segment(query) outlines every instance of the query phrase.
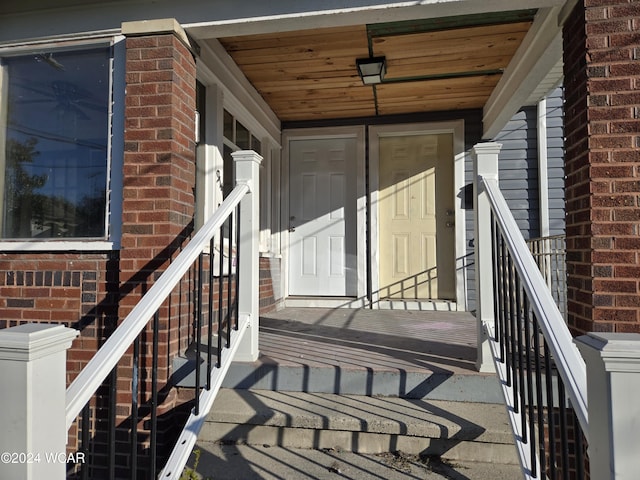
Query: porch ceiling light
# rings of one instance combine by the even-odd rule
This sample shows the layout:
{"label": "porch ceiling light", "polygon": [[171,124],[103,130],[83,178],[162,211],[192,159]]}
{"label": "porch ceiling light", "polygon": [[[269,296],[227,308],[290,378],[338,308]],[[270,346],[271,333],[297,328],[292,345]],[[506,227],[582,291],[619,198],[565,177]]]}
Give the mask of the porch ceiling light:
{"label": "porch ceiling light", "polygon": [[378,84],[383,81],[386,70],[386,58],[382,56],[380,57],[374,57],[356,60],[356,64],[360,77],[365,85],[374,84]]}

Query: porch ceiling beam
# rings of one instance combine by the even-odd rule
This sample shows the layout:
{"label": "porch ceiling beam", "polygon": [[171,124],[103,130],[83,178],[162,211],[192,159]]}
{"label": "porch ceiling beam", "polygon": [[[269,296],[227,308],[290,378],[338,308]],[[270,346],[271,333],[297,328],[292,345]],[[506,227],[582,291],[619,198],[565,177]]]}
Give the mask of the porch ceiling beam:
{"label": "porch ceiling beam", "polygon": [[531,95],[562,57],[562,28],[560,15],[563,11],[559,6],[539,11],[530,30],[505,71],[500,81],[485,105],[483,113],[483,139],[493,139],[502,129],[517,111],[525,104]]}
{"label": "porch ceiling beam", "polygon": [[463,0],[352,0],[348,2],[333,0],[322,2],[315,0],[287,0],[267,2],[263,0],[219,0],[214,2],[207,0],[103,0],[98,3],[84,0],[57,0],[54,7],[49,0],[23,0],[19,2],[0,2],[0,44],[22,39],[100,31],[118,31],[122,22],[167,18],[175,18],[195,38],[201,39],[326,27],[408,20],[418,18],[429,18],[563,6],[566,0],[497,0],[491,1]]}

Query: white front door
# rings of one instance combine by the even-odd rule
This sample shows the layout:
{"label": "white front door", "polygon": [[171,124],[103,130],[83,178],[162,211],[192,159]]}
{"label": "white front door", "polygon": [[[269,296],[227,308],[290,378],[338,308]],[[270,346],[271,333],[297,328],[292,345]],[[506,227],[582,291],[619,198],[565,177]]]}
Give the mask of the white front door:
{"label": "white front door", "polygon": [[316,138],[312,139],[292,139],[289,144],[289,180],[290,184],[289,213],[289,294],[301,296],[355,296],[357,291],[356,198],[356,138]]}

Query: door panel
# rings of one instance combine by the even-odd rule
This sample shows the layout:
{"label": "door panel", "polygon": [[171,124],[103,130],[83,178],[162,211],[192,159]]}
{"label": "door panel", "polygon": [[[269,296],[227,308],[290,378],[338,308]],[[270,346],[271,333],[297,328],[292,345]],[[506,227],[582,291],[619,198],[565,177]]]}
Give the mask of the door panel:
{"label": "door panel", "polygon": [[453,213],[453,160],[452,135],[447,134],[380,137],[379,238],[380,246],[379,281],[381,298],[441,299],[455,299],[454,241]]}
{"label": "door panel", "polygon": [[355,162],[356,138],[320,139],[291,140],[289,145],[290,155],[290,178],[289,273],[289,294],[308,296],[355,296],[357,288],[356,263],[357,255],[355,234],[349,223],[356,223],[356,191],[349,185],[355,185]]}

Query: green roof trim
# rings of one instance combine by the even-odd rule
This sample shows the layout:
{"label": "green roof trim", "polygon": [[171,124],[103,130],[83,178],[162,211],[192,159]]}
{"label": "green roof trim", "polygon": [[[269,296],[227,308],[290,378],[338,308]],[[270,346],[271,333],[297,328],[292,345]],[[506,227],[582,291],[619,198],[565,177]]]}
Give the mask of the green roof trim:
{"label": "green roof trim", "polygon": [[483,70],[451,73],[405,77],[389,78],[388,77],[384,78],[381,84],[385,84],[409,82],[434,80],[451,79],[455,78],[500,75],[504,73],[502,69],[495,69],[491,70]]}
{"label": "green roof trim", "polygon": [[404,21],[372,24],[367,24],[367,30],[369,38],[397,35],[402,35],[463,28],[477,26],[482,26],[533,21],[538,9],[523,10],[503,12],[445,17],[430,19],[420,19]]}

